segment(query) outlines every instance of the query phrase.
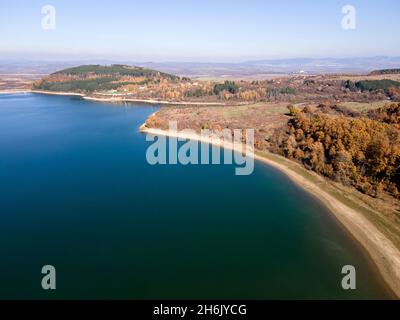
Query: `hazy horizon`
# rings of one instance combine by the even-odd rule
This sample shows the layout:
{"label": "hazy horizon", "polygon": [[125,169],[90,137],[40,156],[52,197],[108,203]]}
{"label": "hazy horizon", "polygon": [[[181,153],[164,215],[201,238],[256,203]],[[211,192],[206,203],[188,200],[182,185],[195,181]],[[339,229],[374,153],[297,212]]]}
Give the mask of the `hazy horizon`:
{"label": "hazy horizon", "polygon": [[46,56],[28,57],[11,55],[9,56],[0,54],[0,59],[4,62],[30,62],[34,63],[38,62],[43,63],[77,62],[98,63],[100,62],[105,64],[124,63],[179,63],[186,64],[184,63],[225,64],[242,64],[250,62],[265,61],[269,61],[273,62],[284,61],[309,60],[346,60],[369,59],[385,58],[390,59],[400,59],[400,55],[386,56],[388,55],[362,56],[323,56],[319,57],[303,56],[298,56],[279,58],[270,58],[266,57],[234,59],[230,60],[224,59],[221,60],[217,59],[214,60],[198,59],[188,57],[187,59],[141,59],[121,58],[106,57],[86,56],[79,57],[73,56],[66,56],[60,55]]}

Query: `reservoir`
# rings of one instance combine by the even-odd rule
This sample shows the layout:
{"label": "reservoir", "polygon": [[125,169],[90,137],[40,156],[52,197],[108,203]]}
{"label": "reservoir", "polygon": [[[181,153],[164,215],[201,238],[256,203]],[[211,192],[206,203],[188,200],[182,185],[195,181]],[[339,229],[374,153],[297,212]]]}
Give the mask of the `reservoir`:
{"label": "reservoir", "polygon": [[[0,299],[98,299],[309,299],[314,298],[337,299],[381,299],[390,297],[374,267],[361,249],[336,221],[320,202],[294,184],[283,174],[264,164],[256,162],[253,175],[236,177],[233,165],[149,165],[146,160],[146,150],[151,144],[139,130],[140,125],[160,107],[141,104],[109,104],[86,101],[76,97],[15,94],[0,96]],[[342,290],[342,267],[350,264],[357,269],[357,290]],[[45,291],[41,286],[43,265],[52,265],[56,268],[57,290]]]}

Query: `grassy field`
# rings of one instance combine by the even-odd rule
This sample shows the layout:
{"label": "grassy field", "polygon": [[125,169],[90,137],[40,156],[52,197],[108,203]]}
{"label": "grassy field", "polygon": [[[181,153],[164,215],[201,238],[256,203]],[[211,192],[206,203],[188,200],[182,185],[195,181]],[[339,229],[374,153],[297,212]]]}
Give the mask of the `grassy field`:
{"label": "grassy field", "polygon": [[365,112],[383,107],[388,104],[390,104],[390,101],[384,100],[385,101],[380,101],[367,103],[363,102],[344,102],[337,104],[341,107],[344,107],[352,111],[364,113]]}

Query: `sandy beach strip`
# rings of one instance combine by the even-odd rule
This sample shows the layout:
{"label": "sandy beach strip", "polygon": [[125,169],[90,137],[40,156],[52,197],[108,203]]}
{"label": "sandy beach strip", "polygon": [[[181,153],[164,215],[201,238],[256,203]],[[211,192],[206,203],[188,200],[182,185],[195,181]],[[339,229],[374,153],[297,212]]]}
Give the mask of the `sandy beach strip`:
{"label": "sandy beach strip", "polygon": [[32,90],[16,89],[14,90],[0,90],[0,95],[2,94],[6,95],[4,94],[21,94],[30,93],[31,91]]}
{"label": "sandy beach strip", "polygon": [[195,105],[202,106],[222,106],[225,104],[221,103],[203,102],[181,101],[168,101],[164,100],[144,99],[129,98],[119,97],[113,97],[101,98],[97,97],[83,96],[83,99],[88,100],[104,102],[130,102],[145,103],[149,104],[172,105],[188,105],[197,106]]}
{"label": "sandy beach strip", "polygon": [[[282,158],[288,165],[282,164],[262,156],[258,154],[254,154],[255,159],[275,168],[283,173],[299,186],[320,200],[361,246],[368,254],[376,266],[380,274],[387,285],[399,299],[400,297],[400,250],[371,222],[361,213],[349,207],[321,188],[313,182],[291,169],[289,165],[289,160]],[[191,134],[179,132],[172,132],[160,129],[148,128],[144,123],[140,128],[141,132],[155,135],[170,136],[183,139],[195,140],[202,142],[209,143],[236,151],[242,152],[241,148],[236,148],[231,144],[225,144],[216,140],[201,136],[198,134]],[[318,176],[319,180],[324,178]]]}
{"label": "sandy beach strip", "polygon": [[48,91],[34,90],[30,90],[29,92],[37,94],[51,95],[68,96],[78,96],[83,98],[84,96],[83,94],[71,92],[62,92]]}
{"label": "sandy beach strip", "polygon": [[28,90],[25,92],[29,92],[39,94],[51,95],[72,96],[78,96],[84,99],[89,101],[108,102],[110,103],[127,102],[164,105],[180,105],[185,106],[183,105],[200,106],[224,106],[224,103],[214,102],[204,102],[182,101],[173,101],[150,99],[127,98],[123,96],[108,96],[103,98],[101,97],[96,97],[88,96],[84,94],[71,92],[56,92],[52,91],[32,90]]}

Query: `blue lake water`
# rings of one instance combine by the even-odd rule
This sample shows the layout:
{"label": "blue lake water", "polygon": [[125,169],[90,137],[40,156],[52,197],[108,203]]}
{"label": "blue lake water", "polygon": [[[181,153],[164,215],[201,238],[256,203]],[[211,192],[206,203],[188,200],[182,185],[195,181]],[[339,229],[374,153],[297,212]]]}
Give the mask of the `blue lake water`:
{"label": "blue lake water", "polygon": [[[27,299],[32,298],[83,299],[104,298],[143,299],[186,298],[231,299],[333,298],[354,299],[387,298],[389,293],[377,276],[373,266],[360,249],[341,228],[321,204],[295,185],[279,172],[258,162],[251,176],[235,176],[233,165],[208,165],[186,166],[181,165],[151,166],[146,162],[146,150],[150,144],[137,129],[159,107],[139,104],[107,104],[90,102],[71,97],[18,94],[0,96],[0,298]],[[52,264],[57,270],[57,290],[45,292],[41,287],[41,267]],[[354,265],[357,270],[357,291],[346,291],[341,288],[341,270],[344,265]]]}

